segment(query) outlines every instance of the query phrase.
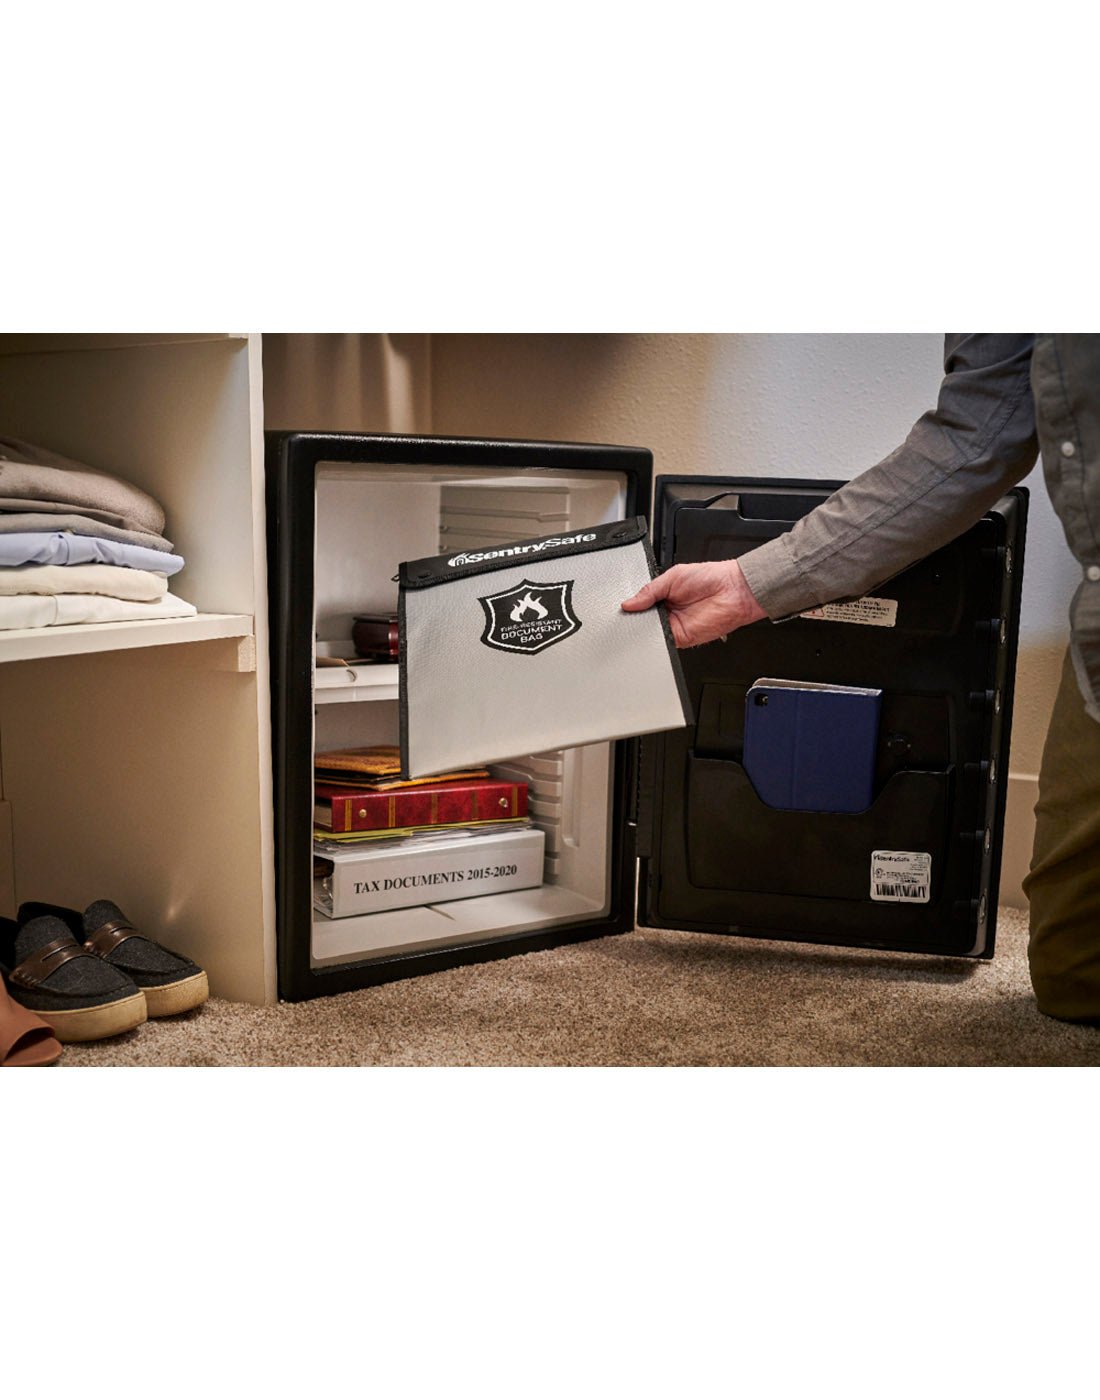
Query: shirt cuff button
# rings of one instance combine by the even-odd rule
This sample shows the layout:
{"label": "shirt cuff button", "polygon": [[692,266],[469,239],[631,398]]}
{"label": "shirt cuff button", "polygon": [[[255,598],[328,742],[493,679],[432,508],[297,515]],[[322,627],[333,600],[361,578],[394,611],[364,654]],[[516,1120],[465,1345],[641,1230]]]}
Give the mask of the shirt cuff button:
{"label": "shirt cuff button", "polygon": [[1063,456],[1069,458],[1074,456],[1076,451],[1075,444],[1071,441],[1067,440],[1062,443],[1061,448],[1061,452]]}
{"label": "shirt cuff button", "polygon": [[1100,566],[1096,565],[1089,565],[1086,571],[1086,575],[1089,580],[1095,582],[1100,580]]}

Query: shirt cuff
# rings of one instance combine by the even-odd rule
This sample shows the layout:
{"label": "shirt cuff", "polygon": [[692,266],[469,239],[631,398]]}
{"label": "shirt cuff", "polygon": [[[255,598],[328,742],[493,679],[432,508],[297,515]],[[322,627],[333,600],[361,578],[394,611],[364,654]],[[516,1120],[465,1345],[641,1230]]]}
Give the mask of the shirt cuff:
{"label": "shirt cuff", "polygon": [[784,619],[820,604],[821,600],[811,582],[799,569],[790,546],[789,536],[785,533],[740,557],[737,561],[753,595],[772,621]]}

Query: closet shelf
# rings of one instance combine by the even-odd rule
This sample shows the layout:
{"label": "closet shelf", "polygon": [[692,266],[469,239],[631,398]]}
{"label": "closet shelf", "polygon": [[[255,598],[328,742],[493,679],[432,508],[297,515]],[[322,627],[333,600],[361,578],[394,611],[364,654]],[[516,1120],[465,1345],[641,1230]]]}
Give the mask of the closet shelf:
{"label": "closet shelf", "polygon": [[254,619],[248,615],[226,614],[199,614],[191,617],[74,625],[0,631],[0,661],[15,661],[104,652],[117,650],[252,636]]}
{"label": "closet shelf", "polygon": [[12,355],[111,350],[183,344],[196,344],[215,341],[242,341],[248,338],[243,334],[207,334],[191,333],[169,334],[73,334],[3,333],[0,337],[0,355]]}
{"label": "closet shelf", "polygon": [[316,704],[392,700],[399,698],[399,667],[395,664],[371,664],[357,666],[316,668],[314,679],[314,700]]}

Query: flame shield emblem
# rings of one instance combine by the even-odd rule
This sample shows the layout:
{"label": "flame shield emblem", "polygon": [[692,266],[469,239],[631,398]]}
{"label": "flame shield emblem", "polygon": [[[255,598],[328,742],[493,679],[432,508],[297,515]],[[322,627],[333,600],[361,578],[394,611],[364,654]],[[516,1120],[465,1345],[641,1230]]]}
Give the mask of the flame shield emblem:
{"label": "flame shield emblem", "polygon": [[573,611],[572,598],[573,580],[557,583],[535,583],[525,580],[505,592],[480,598],[487,622],[480,641],[489,647],[507,652],[532,654],[544,650],[578,631],[582,624]]}

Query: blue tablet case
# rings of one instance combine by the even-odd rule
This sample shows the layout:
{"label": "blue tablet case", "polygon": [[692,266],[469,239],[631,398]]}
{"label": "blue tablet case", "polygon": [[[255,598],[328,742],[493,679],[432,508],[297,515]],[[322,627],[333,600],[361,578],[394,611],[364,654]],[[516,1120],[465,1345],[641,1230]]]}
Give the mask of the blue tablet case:
{"label": "blue tablet case", "polygon": [[824,812],[860,812],[872,803],[881,690],[762,678],[749,689],[746,698],[743,766],[760,799],[772,808]]}

